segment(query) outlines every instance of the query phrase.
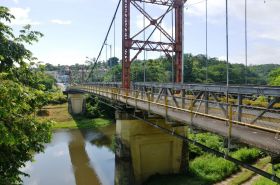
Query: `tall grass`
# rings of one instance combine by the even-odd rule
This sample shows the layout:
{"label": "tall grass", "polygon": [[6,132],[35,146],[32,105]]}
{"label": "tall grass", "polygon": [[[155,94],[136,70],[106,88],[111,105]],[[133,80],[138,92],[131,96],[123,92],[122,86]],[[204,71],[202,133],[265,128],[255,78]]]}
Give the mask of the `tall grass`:
{"label": "tall grass", "polygon": [[232,154],[232,157],[237,159],[245,163],[252,163],[254,162],[262,156],[263,156],[262,152],[259,150],[255,148],[242,148],[236,151]]}
{"label": "tall grass", "polygon": [[229,176],[238,170],[238,167],[233,163],[226,160],[222,158],[219,158],[213,155],[209,154],[205,154],[193,160],[190,164],[190,168],[191,172],[192,172],[198,176],[206,180],[214,183],[222,180]]}
{"label": "tall grass", "polygon": [[[217,150],[222,150],[223,144],[223,139],[220,137],[214,134],[210,133],[202,133],[192,134],[193,133],[189,134],[190,139],[195,140],[200,143],[210,148]],[[194,159],[196,157],[203,155],[205,152],[200,148],[199,147],[192,144],[189,145],[190,155],[190,159]]]}

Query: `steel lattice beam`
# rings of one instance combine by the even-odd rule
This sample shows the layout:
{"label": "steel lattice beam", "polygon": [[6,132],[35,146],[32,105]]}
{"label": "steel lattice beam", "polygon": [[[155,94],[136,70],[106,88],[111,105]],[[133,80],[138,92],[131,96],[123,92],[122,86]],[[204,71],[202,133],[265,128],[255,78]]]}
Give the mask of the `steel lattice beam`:
{"label": "steel lattice beam", "polygon": [[130,6],[131,0],[123,0],[122,3],[122,82],[123,88],[129,88],[130,86],[130,64],[131,66],[130,57],[130,50],[131,46],[130,39]]}
{"label": "steel lattice beam", "polygon": [[[167,57],[171,59],[171,53],[175,53],[175,63],[176,83],[182,82],[182,71],[183,49],[183,12],[184,4],[187,0],[123,0],[122,3],[123,10],[122,11],[122,50],[122,56],[123,60],[122,65],[122,87],[127,89],[130,88],[130,68],[131,62],[133,62],[143,50],[150,51],[163,51]],[[130,32],[130,14],[131,4],[149,21],[149,24],[135,35],[131,37]],[[157,5],[163,5],[168,6],[167,10],[158,18],[154,18],[147,12],[138,4],[140,2],[145,3],[149,3]],[[162,26],[161,28],[161,23],[167,14],[174,9],[175,11],[175,38],[168,33]],[[164,42],[150,41],[151,36],[154,34],[155,30],[159,30],[167,39],[169,41],[168,43]],[[154,29],[146,40],[140,40],[135,39],[138,35],[145,31],[149,26],[154,26]],[[138,51],[135,56],[131,58],[130,54],[130,50],[136,50]]]}
{"label": "steel lattice beam", "polygon": [[172,4],[174,0],[132,0],[135,1],[141,2],[154,4],[159,5],[169,6],[172,5]]}

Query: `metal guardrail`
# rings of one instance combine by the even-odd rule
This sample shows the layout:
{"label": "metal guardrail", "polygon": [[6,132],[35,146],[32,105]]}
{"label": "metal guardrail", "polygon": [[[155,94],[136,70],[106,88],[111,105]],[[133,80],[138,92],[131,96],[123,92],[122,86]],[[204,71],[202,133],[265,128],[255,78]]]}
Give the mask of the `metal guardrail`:
{"label": "metal guardrail", "polygon": [[[231,85],[228,87],[225,85],[202,84],[181,84],[169,83],[143,82],[136,82],[131,84],[131,87],[133,87],[133,89],[146,88],[168,88],[176,90],[180,90],[184,89],[190,91],[206,91],[218,93],[240,94],[245,95],[269,96],[274,97],[280,97],[280,87],[278,86],[268,86],[242,85]],[[96,82],[92,83],[88,83],[84,85],[104,85],[114,87],[121,87],[121,83],[119,82]]]}
{"label": "metal guardrail", "polygon": [[[280,131],[280,110],[260,108],[254,106],[254,110],[250,105],[248,109],[245,105],[242,105],[243,111],[243,118],[240,122],[238,114],[240,107],[237,105],[229,103],[229,104],[222,102],[216,102],[203,99],[198,99],[194,96],[188,97],[177,97],[173,94],[168,94],[166,89],[164,93],[159,92],[157,93],[153,93],[150,91],[143,91],[131,89],[123,89],[118,86],[118,84],[106,83],[96,83],[94,84],[85,84],[76,86],[71,88],[71,90],[77,89],[75,90],[83,91],[96,94],[101,93],[106,96],[116,100],[121,97],[127,100],[132,100],[136,103],[134,105],[137,109],[137,102],[143,102],[148,103],[149,107],[152,105],[156,105],[164,107],[166,111],[166,114],[168,114],[168,109],[172,109],[189,113],[195,118],[197,116],[201,116],[230,123],[244,126],[265,131],[275,133],[277,138],[279,137]],[[269,113],[274,115],[271,117],[264,117],[260,118],[259,114],[264,112],[262,111],[269,111]],[[206,104],[206,100],[209,107],[207,111],[200,111],[201,106],[202,103]],[[251,122],[257,118],[255,117],[259,117],[257,121]],[[180,99],[181,103],[178,103],[178,98]],[[195,105],[198,101],[200,105]],[[206,109],[205,105],[203,109]]]}

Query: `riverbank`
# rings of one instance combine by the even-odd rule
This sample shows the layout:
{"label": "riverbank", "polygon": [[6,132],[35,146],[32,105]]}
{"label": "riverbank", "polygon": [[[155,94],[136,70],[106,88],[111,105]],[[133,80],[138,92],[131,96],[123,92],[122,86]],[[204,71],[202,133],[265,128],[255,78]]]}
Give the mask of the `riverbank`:
{"label": "riverbank", "polygon": [[65,104],[55,105],[49,105],[43,108],[41,112],[43,113],[39,115],[38,114],[38,118],[42,120],[49,120],[53,121],[53,125],[52,126],[53,129],[81,129],[98,128],[107,126],[111,124],[112,122],[113,121],[105,118],[98,118],[92,119],[81,116],[72,116],[72,115],[68,113],[68,106],[66,102]]}
{"label": "riverbank", "polygon": [[[148,181],[143,184],[148,185],[158,185],[162,184],[169,185],[181,185],[185,184],[194,185],[241,185],[245,184],[253,179],[256,174],[250,171],[244,169],[226,160],[204,152],[199,148],[190,144],[190,158],[189,173],[185,175],[156,175],[150,178]],[[253,148],[249,148],[241,146],[230,153],[231,156],[245,163],[254,165],[260,169],[264,170],[270,161],[270,158],[266,156],[263,152],[257,149]],[[188,136],[192,139],[196,139],[200,143],[216,150],[223,152],[226,150],[223,146],[223,138],[211,133],[200,133],[196,134],[191,134]],[[263,178],[258,181],[266,180],[274,185],[272,181]],[[265,183],[260,185],[266,185]],[[255,183],[257,185],[261,184]]]}

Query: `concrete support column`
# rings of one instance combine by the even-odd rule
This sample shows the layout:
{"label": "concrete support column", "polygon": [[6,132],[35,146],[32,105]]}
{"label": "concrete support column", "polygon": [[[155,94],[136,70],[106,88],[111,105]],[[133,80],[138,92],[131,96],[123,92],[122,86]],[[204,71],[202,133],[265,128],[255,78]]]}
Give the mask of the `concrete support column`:
{"label": "concrete support column", "polygon": [[[131,184],[140,185],[152,175],[157,174],[166,174],[179,173],[181,168],[183,142],[179,139],[163,132],[159,129],[155,128],[140,120],[137,120],[130,117],[125,113],[121,112],[116,112],[116,135],[120,140],[120,144],[121,148],[126,150],[118,150],[125,152],[127,155],[116,154],[123,157],[123,162],[125,158],[127,162],[126,166],[133,166],[129,173],[126,168],[127,173],[121,172],[127,176],[124,179],[129,183],[124,183],[121,185]],[[161,126],[173,130],[170,125],[165,124],[165,119],[155,119],[151,122],[155,122]],[[174,128],[174,132],[184,134],[184,127],[177,127],[179,128]],[[133,176],[133,180],[129,179]],[[119,180],[118,182],[124,182]]]}
{"label": "concrete support column", "polygon": [[74,114],[81,114],[85,113],[86,109],[86,105],[85,96],[82,94],[68,94],[68,109],[69,113]]}

